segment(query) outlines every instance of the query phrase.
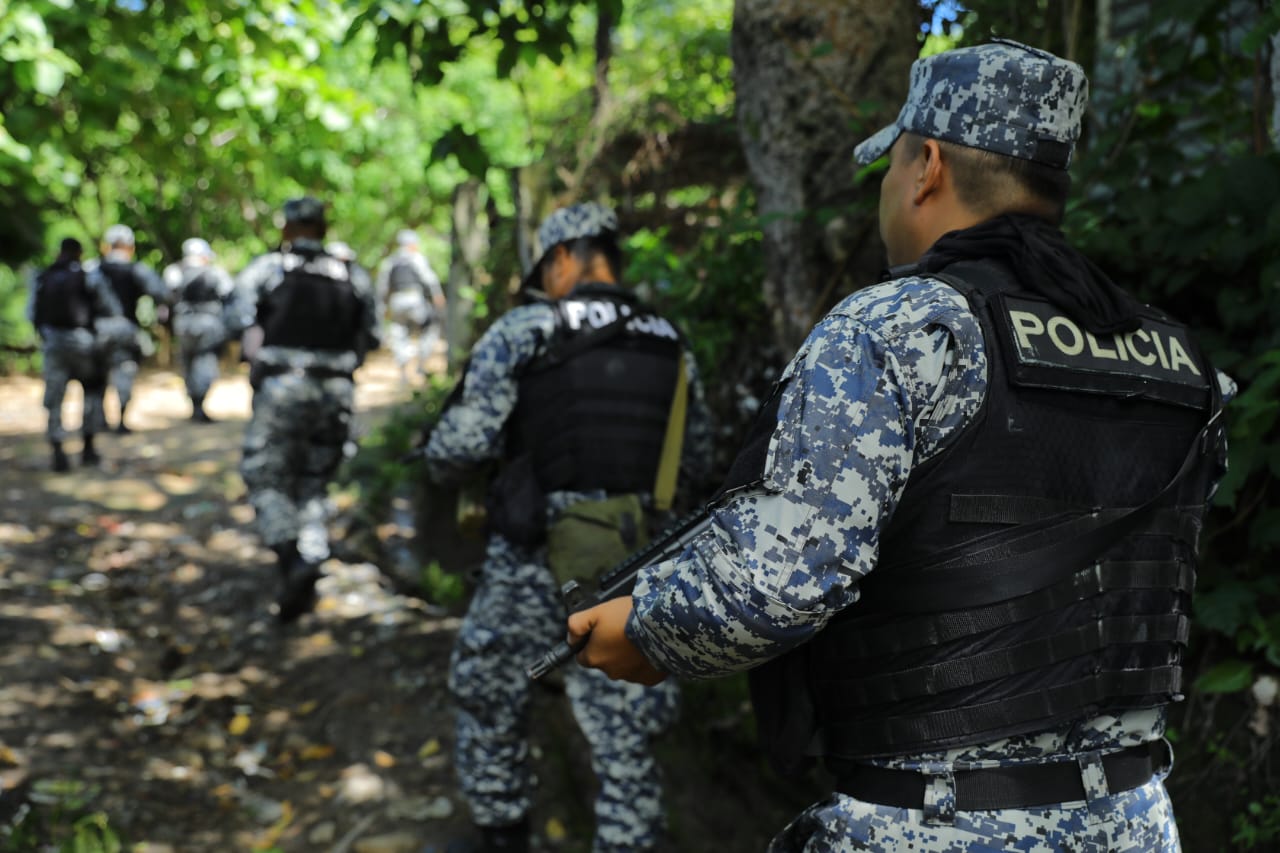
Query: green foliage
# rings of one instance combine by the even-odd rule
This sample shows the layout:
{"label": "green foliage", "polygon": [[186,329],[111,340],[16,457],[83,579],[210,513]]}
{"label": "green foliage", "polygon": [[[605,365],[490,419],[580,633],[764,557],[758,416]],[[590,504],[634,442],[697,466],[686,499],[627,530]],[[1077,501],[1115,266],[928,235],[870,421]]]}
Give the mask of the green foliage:
{"label": "green foliage", "polygon": [[29,798],[32,802],[21,804],[7,824],[0,825],[0,853],[17,853],[21,851],[44,850],[59,853],[120,853],[125,849],[120,837],[105,813],[87,811],[87,806],[99,793],[98,788],[73,779],[45,779],[35,783]]}
{"label": "green foliage", "polygon": [[1272,848],[1280,839],[1280,796],[1269,794],[1260,801],[1251,801],[1243,814],[1237,814],[1233,819],[1234,833],[1231,840],[1247,850]]}

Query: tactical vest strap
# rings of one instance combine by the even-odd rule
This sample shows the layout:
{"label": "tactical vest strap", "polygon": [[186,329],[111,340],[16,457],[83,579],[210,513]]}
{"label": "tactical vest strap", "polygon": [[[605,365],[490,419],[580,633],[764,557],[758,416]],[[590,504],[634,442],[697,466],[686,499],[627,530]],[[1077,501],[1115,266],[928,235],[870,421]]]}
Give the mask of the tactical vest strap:
{"label": "tactical vest strap", "polygon": [[1163,589],[1191,593],[1195,582],[1195,566],[1185,561],[1113,561],[1096,564],[1051,587],[1029,595],[970,610],[918,616],[907,621],[893,621],[877,627],[836,619],[826,628],[841,649],[847,649],[850,659],[891,654],[938,645],[1052,613],[1080,600],[1115,591]]}
{"label": "tactical vest strap", "polygon": [[826,755],[837,757],[867,757],[885,753],[885,744],[892,744],[891,754],[908,754],[914,751],[981,739],[984,732],[1012,733],[1023,730],[1030,719],[1040,730],[1050,721],[1076,717],[1118,697],[1132,700],[1125,703],[1129,707],[1166,704],[1169,696],[1180,694],[1182,689],[1181,666],[1172,665],[1145,669],[1104,672],[1063,684],[964,708],[883,718],[850,720],[827,724],[822,730]]}
{"label": "tactical vest strap", "polygon": [[[957,556],[940,555],[937,561],[931,560],[927,572],[919,572],[921,584],[896,584],[896,588],[881,590],[882,600],[910,613],[978,606],[1027,594],[1052,584],[1091,563],[1127,535],[1139,532],[1158,514],[1158,508],[1176,494],[1179,485],[1201,459],[1207,441],[1222,414],[1220,394],[1215,389],[1210,416],[1192,442],[1178,471],[1161,491],[1140,507],[1096,511],[1086,514],[1021,525],[982,548],[964,545]],[[1178,519],[1178,530],[1194,544],[1199,522],[1196,516],[1193,523]]]}
{"label": "tactical vest strap", "polygon": [[1157,616],[1117,616],[1098,619],[1012,646],[882,675],[832,679],[841,682],[839,703],[832,703],[825,709],[829,713],[841,713],[851,709],[917,698],[965,688],[1030,671],[1043,666],[1094,653],[1108,646],[1150,643],[1186,643],[1191,620],[1183,614],[1165,614]]}

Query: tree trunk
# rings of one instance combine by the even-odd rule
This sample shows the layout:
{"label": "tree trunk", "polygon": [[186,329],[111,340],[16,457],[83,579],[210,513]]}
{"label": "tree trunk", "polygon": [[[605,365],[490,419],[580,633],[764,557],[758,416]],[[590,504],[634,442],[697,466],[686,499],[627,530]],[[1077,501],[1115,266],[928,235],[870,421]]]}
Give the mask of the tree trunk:
{"label": "tree trunk", "polygon": [[883,264],[883,253],[870,214],[853,214],[849,204],[876,192],[875,182],[854,189],[852,147],[894,118],[906,93],[910,64],[919,52],[916,31],[920,13],[916,0],[736,0],[732,40],[739,132],[750,170],[759,192],[759,211],[764,220],[765,298],[777,343],[792,352],[822,313],[842,294],[869,281]]}
{"label": "tree trunk", "polygon": [[447,302],[446,338],[448,343],[448,363],[451,371],[458,367],[470,351],[473,341],[472,313],[475,306],[474,294],[488,284],[489,277],[483,266],[489,247],[489,230],[482,197],[482,184],[473,178],[458,185],[454,190],[452,204],[451,257],[448,277],[445,286]]}

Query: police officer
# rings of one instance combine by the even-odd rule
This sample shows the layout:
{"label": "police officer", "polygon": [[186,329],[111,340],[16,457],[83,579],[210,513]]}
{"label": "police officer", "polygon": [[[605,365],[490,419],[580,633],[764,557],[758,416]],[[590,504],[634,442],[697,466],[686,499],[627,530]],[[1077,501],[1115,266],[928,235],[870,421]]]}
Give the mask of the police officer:
{"label": "police officer", "polygon": [[81,266],[82,244],[73,237],[61,241],[59,254],[53,263],[34,278],[28,314],[40,337],[43,347],[44,405],[48,411],[47,436],[51,446],[53,471],[69,471],[70,463],[62,445],[65,438],[61,410],[68,382],[74,380],[80,382],[84,395],[82,422],[83,445],[81,460],[85,466],[97,464],[100,458],[94,446],[94,435],[105,428],[103,400],[106,384],[106,372],[96,353],[94,320],[121,315],[121,308],[106,280],[98,275],[88,275]]}
{"label": "police officer", "polygon": [[669,674],[700,678],[750,669],[761,733],[777,766],[793,769],[819,756],[835,778],[834,794],[800,814],[774,841],[770,850],[992,850],[1171,851],[1179,845],[1163,777],[1169,765],[1164,735],[1167,704],[1180,698],[1197,532],[1212,485],[1225,465],[1219,412],[1231,382],[1213,370],[1182,324],[1132,298],[1069,245],[1057,227],[1070,185],[1067,170],[1086,104],[1087,84],[1080,66],[1015,42],[999,41],[917,60],[898,120],[856,148],[859,163],[890,157],[880,193],[881,232],[892,265],[887,281],[849,296],[817,325],[785,371],[711,515],[711,525],[675,559],[643,569],[633,595],[570,618],[571,640],[591,634],[580,660],[619,677],[654,683]]}
{"label": "police officer", "polygon": [[255,323],[244,337],[254,395],[252,416],[245,435],[241,472],[256,514],[255,524],[263,541],[276,553],[281,581],[278,618],[288,623],[313,608],[320,563],[329,556],[326,521],[329,513],[327,486],[342,460],[351,425],[355,371],[371,348],[377,347],[376,310],[369,275],[358,265],[337,259],[324,250],[326,219],[323,203],[313,197],[302,197],[285,202],[282,246],[253,260],[237,277],[238,315]]}
{"label": "police officer", "polygon": [[[528,850],[530,779],[528,738],[530,687],[522,669],[535,653],[562,634],[563,609],[548,561],[548,542],[560,521],[612,496],[635,493],[651,500],[661,457],[680,464],[685,486],[703,479],[710,448],[709,422],[692,358],[674,327],[618,285],[621,260],[615,212],[599,203],[584,203],[556,210],[539,227],[542,256],[524,284],[542,290],[541,298],[512,310],[492,325],[474,347],[458,399],[444,411],[425,448],[430,472],[437,481],[455,480],[491,460],[503,463],[487,499],[491,527],[482,574],[452,654],[450,684],[457,706],[457,771],[485,850]],[[576,668],[565,681],[572,710],[589,743],[600,787],[595,806],[595,852],[657,850],[664,824],[660,783],[649,740],[673,720],[678,696],[673,683],[651,688],[607,681],[600,673]],[[684,437],[680,453],[664,442],[683,375],[688,413],[671,429]]]}
{"label": "police officer", "polygon": [[229,335],[240,332],[233,307],[234,282],[230,275],[214,262],[214,253],[208,242],[201,238],[189,238],[182,243],[183,260],[164,268],[164,279],[170,290],[170,301],[173,305],[173,329],[178,342],[185,386],[192,403],[192,420],[203,424],[213,421],[204,409],[205,396],[218,376],[218,350]]}
{"label": "police officer", "polygon": [[135,260],[135,234],[127,225],[117,224],[107,228],[102,241],[102,257],[89,263],[89,270],[99,272],[107,279],[123,309],[123,319],[102,324],[99,328],[99,344],[107,350],[110,367],[110,384],[116,389],[120,410],[116,431],[120,433],[130,432],[125,419],[138,369],[138,360],[151,351],[151,341],[140,328],[137,310],[142,295],[150,296],[158,306],[166,305],[170,294],[159,275],[147,265]]}
{"label": "police officer", "polygon": [[380,306],[384,307],[387,324],[387,343],[406,382],[410,363],[416,361],[418,373],[425,375],[428,361],[439,338],[440,320],[446,303],[438,277],[421,251],[418,235],[413,230],[405,229],[396,234],[397,249],[380,264],[376,278],[376,290]]}

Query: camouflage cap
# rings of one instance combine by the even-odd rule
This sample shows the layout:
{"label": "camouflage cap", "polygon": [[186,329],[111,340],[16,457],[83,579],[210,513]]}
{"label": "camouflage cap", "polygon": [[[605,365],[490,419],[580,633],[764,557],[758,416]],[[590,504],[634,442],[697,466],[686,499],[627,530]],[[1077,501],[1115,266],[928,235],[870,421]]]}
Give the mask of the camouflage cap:
{"label": "camouflage cap", "polygon": [[989,44],[954,50],[917,60],[912,64],[909,94],[895,122],[859,144],[855,150],[856,161],[864,166],[885,154],[903,131],[1040,163],[1065,170],[1069,165],[1088,97],[1088,83],[1082,67],[1052,54],[1011,40],[997,39]]}
{"label": "camouflage cap", "polygon": [[617,233],[618,221],[615,211],[611,208],[596,202],[586,202],[557,209],[543,221],[538,230],[539,257],[523,281],[523,287],[533,287],[539,284],[536,277],[549,252],[557,245],[580,238]]}
{"label": "camouflage cap", "polygon": [[135,236],[133,231],[129,226],[121,224],[116,224],[107,228],[104,233],[103,242],[108,246],[127,246],[131,247],[135,245]]}
{"label": "camouflage cap", "polygon": [[324,204],[316,198],[309,196],[304,196],[286,201],[283,206],[283,212],[286,223],[306,223],[325,226],[325,211]]}

